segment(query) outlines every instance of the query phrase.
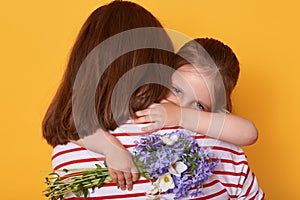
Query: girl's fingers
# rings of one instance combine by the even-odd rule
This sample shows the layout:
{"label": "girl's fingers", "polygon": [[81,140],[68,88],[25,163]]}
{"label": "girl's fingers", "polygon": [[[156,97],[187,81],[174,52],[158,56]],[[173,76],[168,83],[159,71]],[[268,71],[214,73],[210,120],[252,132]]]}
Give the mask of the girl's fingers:
{"label": "girl's fingers", "polygon": [[124,175],[125,178],[128,191],[131,191],[133,187],[132,174],[129,172],[125,172]]}
{"label": "girl's fingers", "polygon": [[123,172],[119,171],[117,173],[118,179],[118,183],[121,189],[121,190],[125,190],[126,188],[125,184],[125,180]]}
{"label": "girl's fingers", "polygon": [[165,99],[163,99],[159,102],[162,103],[169,103],[169,101]]}
{"label": "girl's fingers", "polygon": [[147,108],[143,110],[138,110],[140,111],[135,112],[135,115],[138,117],[146,116],[147,115],[152,115],[157,114],[161,111],[160,110],[159,108],[160,104],[153,103],[155,104],[152,104]]}
{"label": "girl's fingers", "polygon": [[133,172],[132,173],[132,181],[134,182],[138,180],[139,178],[139,173]]}
{"label": "girl's fingers", "polygon": [[135,112],[136,116],[139,117],[147,115],[151,114],[150,113],[150,109],[147,108],[147,109],[142,110]]}
{"label": "girl's fingers", "polygon": [[110,168],[108,168],[110,175],[111,178],[114,183],[117,183],[118,182],[118,178],[116,173]]}
{"label": "girl's fingers", "polygon": [[147,108],[154,108],[159,105],[161,104],[154,103],[152,104]]}
{"label": "girl's fingers", "polygon": [[115,170],[111,168],[108,167],[108,169],[110,173],[110,177],[112,178],[113,182],[118,184],[121,190],[126,190],[126,185],[129,192],[130,191],[133,189],[133,182],[137,181],[139,177],[139,174],[137,168],[135,167],[131,169],[131,172],[126,172]]}
{"label": "girl's fingers", "polygon": [[133,120],[135,124],[136,123],[144,123],[151,122],[152,119],[151,118],[148,114],[147,116],[140,117],[136,119]]}

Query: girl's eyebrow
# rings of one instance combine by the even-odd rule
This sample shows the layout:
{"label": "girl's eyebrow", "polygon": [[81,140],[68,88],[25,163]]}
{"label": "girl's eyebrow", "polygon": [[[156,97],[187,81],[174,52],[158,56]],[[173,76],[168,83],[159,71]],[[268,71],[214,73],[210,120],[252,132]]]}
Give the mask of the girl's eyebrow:
{"label": "girl's eyebrow", "polygon": [[182,93],[183,92],[184,92],[182,88],[179,86],[173,83],[172,82],[171,87],[175,87],[176,89],[180,89]]}

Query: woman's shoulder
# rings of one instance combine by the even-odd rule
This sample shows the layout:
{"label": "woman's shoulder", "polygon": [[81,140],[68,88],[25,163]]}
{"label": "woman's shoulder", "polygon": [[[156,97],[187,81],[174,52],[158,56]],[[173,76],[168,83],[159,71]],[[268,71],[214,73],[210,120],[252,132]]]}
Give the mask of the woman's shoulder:
{"label": "woman's shoulder", "polygon": [[80,146],[74,143],[70,142],[66,143],[68,144],[59,145],[55,146],[52,152],[52,157],[61,152],[61,151],[65,151],[70,149],[79,148]]}

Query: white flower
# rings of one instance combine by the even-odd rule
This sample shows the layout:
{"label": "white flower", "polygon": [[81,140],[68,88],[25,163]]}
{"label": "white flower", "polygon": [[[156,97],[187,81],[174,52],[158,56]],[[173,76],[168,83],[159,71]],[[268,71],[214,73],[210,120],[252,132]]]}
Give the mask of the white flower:
{"label": "white flower", "polygon": [[175,185],[172,178],[170,173],[166,173],[157,180],[159,190],[163,192],[168,191],[166,190],[172,189],[176,186]]}
{"label": "white flower", "polygon": [[188,167],[182,162],[174,162],[176,163],[172,164],[168,170],[170,173],[176,176],[180,177],[182,172],[185,172],[183,171],[187,170]]}
{"label": "white flower", "polygon": [[157,185],[155,185],[153,189],[147,192],[147,195],[148,199],[153,199],[151,200],[157,199],[157,195],[156,195],[159,191],[159,189]]}
{"label": "white flower", "polygon": [[176,141],[177,143],[178,137],[177,135],[171,135],[171,137],[167,136],[162,136],[161,139],[166,145],[171,146],[175,144]]}
{"label": "white flower", "polygon": [[147,196],[149,200],[160,199],[158,193],[168,191],[166,190],[172,189],[176,186],[175,185],[172,178],[170,173],[166,173],[158,178],[154,185],[154,188],[147,192]]}

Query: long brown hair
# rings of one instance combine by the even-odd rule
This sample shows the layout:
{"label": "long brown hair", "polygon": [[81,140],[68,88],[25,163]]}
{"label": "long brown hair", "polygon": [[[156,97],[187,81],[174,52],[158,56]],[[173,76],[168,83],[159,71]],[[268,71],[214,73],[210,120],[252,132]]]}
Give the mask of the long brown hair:
{"label": "long brown hair", "polygon": [[[184,54],[186,58],[190,57],[190,59],[193,63],[184,58],[180,56],[176,56],[175,69],[177,69],[186,64],[190,64],[199,63],[199,60],[204,59],[209,59],[206,57],[208,56],[212,59],[216,66],[218,71],[222,78],[224,86],[226,98],[226,109],[230,112],[232,111],[232,107],[231,94],[233,90],[236,85],[239,75],[240,68],[239,66],[239,62],[236,56],[230,47],[226,45],[220,41],[212,38],[197,38],[187,43],[179,50],[178,54]],[[195,45],[191,45],[196,42],[201,45],[208,54],[206,55]],[[201,64],[198,65],[201,66]]]}
{"label": "long brown hair", "polygon": [[[90,52],[99,44],[110,37],[127,30],[144,27],[163,27],[160,23],[152,14],[142,7],[134,3],[125,1],[113,1],[112,3],[98,8],[90,15],[82,27],[75,43],[72,49],[66,69],[59,87],[45,115],[42,126],[43,136],[51,146],[55,146],[59,144],[66,144],[69,140],[79,140],[78,131],[74,121],[74,114],[72,108],[72,99],[74,83],[80,67]],[[103,73],[96,88],[95,99],[95,110],[97,117],[97,122],[103,130],[113,130],[119,125],[116,121],[121,122],[125,122],[135,111],[146,108],[154,102],[158,102],[164,98],[169,90],[158,84],[147,84],[140,87],[132,94],[128,105],[123,105],[120,99],[117,104],[122,106],[118,116],[113,116],[111,105],[113,91],[119,79],[128,71],[140,65],[150,63],[156,63],[171,66],[174,61],[174,56],[173,52],[156,49],[146,48],[131,51],[115,59]],[[83,108],[77,113],[79,121],[84,121],[83,136],[91,134],[99,127],[89,118],[89,112]],[[171,74],[161,73],[158,68],[149,69],[136,74],[135,82],[137,83],[146,79],[149,74],[157,74],[166,84],[170,83]],[[156,42],[162,44],[168,49],[174,50],[170,39],[166,33],[158,32]],[[89,83],[89,76],[82,80],[82,84]],[[122,41],[125,45],[131,42],[135,42],[133,37],[130,41]],[[120,98],[125,95],[126,91],[119,91]],[[99,52],[108,57],[106,52]]]}

